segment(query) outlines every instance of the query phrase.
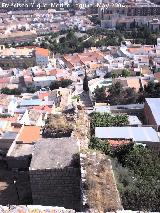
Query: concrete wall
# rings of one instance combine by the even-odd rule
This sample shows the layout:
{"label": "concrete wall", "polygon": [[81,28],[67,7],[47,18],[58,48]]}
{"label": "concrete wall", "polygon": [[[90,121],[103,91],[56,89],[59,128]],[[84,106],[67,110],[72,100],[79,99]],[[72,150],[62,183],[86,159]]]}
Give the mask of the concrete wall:
{"label": "concrete wall", "polygon": [[77,211],[80,211],[81,196],[80,191],[80,170],[79,168],[75,168],[69,167],[70,168],[58,169],[34,170],[30,170],[30,178],[31,188],[32,192],[33,204],[38,205],[44,205],[55,206],[64,207],[68,209],[73,209]]}
{"label": "concrete wall", "polygon": [[0,58],[0,67],[4,68],[2,69],[17,68],[27,68],[32,66],[36,66],[36,60],[35,56],[31,57],[20,57],[22,58],[10,57]]}
{"label": "concrete wall", "polygon": [[146,122],[147,124],[152,125],[157,125],[151,110],[147,102],[146,101],[144,107],[144,111]]}

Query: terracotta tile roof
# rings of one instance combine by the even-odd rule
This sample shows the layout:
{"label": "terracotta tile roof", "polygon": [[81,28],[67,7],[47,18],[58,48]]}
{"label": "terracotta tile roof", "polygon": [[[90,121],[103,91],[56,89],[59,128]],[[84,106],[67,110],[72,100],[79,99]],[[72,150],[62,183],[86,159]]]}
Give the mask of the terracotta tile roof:
{"label": "terracotta tile roof", "polygon": [[53,70],[47,70],[46,73],[48,75],[56,75],[57,73],[56,69],[51,69]]}
{"label": "terracotta tile roof", "polygon": [[27,76],[32,76],[32,73],[28,70],[23,70],[23,73],[24,77]]}
{"label": "terracotta tile roof", "polygon": [[89,62],[94,61],[102,60],[104,56],[103,53],[102,53],[99,51],[87,51],[89,52],[79,54],[69,55],[65,55],[64,58],[67,62],[71,64],[73,67],[79,65],[77,64],[84,65]]}
{"label": "terracotta tile roof", "polygon": [[103,54],[102,56],[101,52],[98,52],[97,51],[93,52],[83,53],[79,55],[80,58],[83,63],[86,62],[95,61],[104,59],[103,58]]}
{"label": "terracotta tile roof", "polygon": [[19,115],[17,113],[16,115],[12,117],[0,118],[0,120],[4,120],[12,122],[12,123],[17,122],[17,121],[19,117]]}
{"label": "terracotta tile roof", "polygon": [[3,77],[5,78],[0,78],[0,83],[10,83],[10,77]]}
{"label": "terracotta tile roof", "polygon": [[42,76],[46,76],[46,72],[43,70],[38,70],[40,71],[35,71],[34,73],[35,77]]}
{"label": "terracotta tile roof", "polygon": [[25,143],[33,143],[35,141],[40,139],[41,138],[40,131],[41,128],[36,126],[22,126],[22,128],[21,129],[18,137],[17,140],[18,141]]}
{"label": "terracotta tile roof", "polygon": [[137,91],[139,91],[141,84],[140,86],[140,82],[138,78],[133,78],[135,77],[131,78],[133,77],[122,78],[124,77],[120,78],[117,78],[113,80],[114,84],[116,82],[120,82],[123,86],[124,87],[128,87],[133,88]]}
{"label": "terracotta tile roof", "polygon": [[47,49],[37,47],[35,50],[36,50],[36,54],[41,55],[48,57],[49,55],[49,50]]}
{"label": "terracotta tile roof", "polygon": [[44,111],[50,113],[52,112],[52,107],[46,106],[33,106],[32,109],[39,111]]}
{"label": "terracotta tile roof", "polygon": [[53,70],[48,70],[46,71],[47,75],[55,75],[53,76],[63,74],[65,73],[65,70],[63,69],[51,69]]}
{"label": "terracotta tile roof", "polygon": [[26,82],[32,82],[33,81],[33,77],[31,76],[24,76],[25,83]]}
{"label": "terracotta tile roof", "polygon": [[117,140],[109,139],[108,141],[112,148],[113,147],[117,147],[123,145],[125,145],[131,143],[131,140]]}
{"label": "terracotta tile roof", "polygon": [[136,91],[139,91],[140,87],[140,83],[139,79],[135,78],[137,79],[133,78],[129,78],[128,80],[127,78],[127,83],[128,87],[133,88],[135,88]]}
{"label": "terracotta tile roof", "polygon": [[44,100],[46,96],[47,98],[49,94],[49,92],[45,91],[47,92],[41,92],[38,94],[38,98],[42,100]]}
{"label": "terracotta tile roof", "polygon": [[79,65],[77,64],[81,65],[79,66],[84,65],[80,58],[77,54],[71,56],[69,55],[65,55],[64,58],[68,63],[71,63],[69,64],[73,67]]}
{"label": "terracotta tile roof", "polygon": [[135,46],[128,48],[128,51],[131,53],[135,53],[141,51],[148,52],[153,50],[154,48],[155,47],[151,45],[145,46],[144,46],[138,45],[140,46],[137,46],[133,47]]}
{"label": "terracotta tile roof", "polygon": [[130,47],[132,48],[128,48],[128,52],[133,53],[138,52],[140,49],[140,47],[137,48],[133,47],[134,48]]}

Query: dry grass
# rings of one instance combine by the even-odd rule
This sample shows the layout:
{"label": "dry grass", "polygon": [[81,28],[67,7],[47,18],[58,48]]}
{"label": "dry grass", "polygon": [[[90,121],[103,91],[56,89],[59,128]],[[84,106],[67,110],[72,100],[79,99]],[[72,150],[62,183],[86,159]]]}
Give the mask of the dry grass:
{"label": "dry grass", "polygon": [[73,129],[73,123],[75,122],[69,122],[66,117],[62,114],[58,115],[54,114],[56,115],[51,115],[49,116],[45,127],[46,127],[57,130],[62,129]]}
{"label": "dry grass", "polygon": [[87,136],[88,131],[87,120],[86,115],[84,110],[82,109],[83,110],[79,110],[78,113],[78,117],[76,121],[75,135],[78,139],[82,139],[82,140],[86,138]]}
{"label": "dry grass", "polygon": [[117,190],[115,181],[111,167],[110,161],[106,158],[106,156],[98,152],[95,153],[97,154],[93,153],[87,154],[87,157],[85,161],[85,166],[87,174],[86,173],[87,183],[87,188],[86,192],[88,199],[89,207],[95,209],[99,212],[114,211],[122,208],[120,203],[119,194]]}

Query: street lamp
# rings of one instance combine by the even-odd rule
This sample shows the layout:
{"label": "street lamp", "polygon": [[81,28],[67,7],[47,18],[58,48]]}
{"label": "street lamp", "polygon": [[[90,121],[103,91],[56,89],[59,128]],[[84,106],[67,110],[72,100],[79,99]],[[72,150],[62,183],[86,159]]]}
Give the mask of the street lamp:
{"label": "street lamp", "polygon": [[15,179],[13,182],[14,184],[17,196],[18,202],[19,204],[20,199],[17,186],[17,181]]}

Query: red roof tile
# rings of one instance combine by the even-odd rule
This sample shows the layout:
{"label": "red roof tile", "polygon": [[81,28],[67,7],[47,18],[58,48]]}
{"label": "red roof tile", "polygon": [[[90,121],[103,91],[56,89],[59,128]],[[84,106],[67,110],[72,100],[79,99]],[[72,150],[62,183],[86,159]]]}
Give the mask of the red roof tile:
{"label": "red roof tile", "polygon": [[33,143],[35,141],[40,139],[41,138],[40,131],[41,128],[36,126],[22,126],[21,131],[20,129],[19,138],[18,136],[17,141],[20,141],[24,143]]}

